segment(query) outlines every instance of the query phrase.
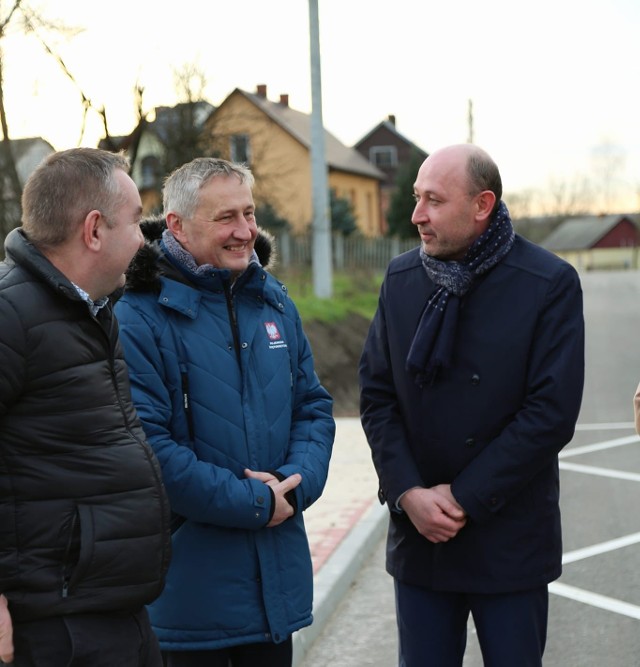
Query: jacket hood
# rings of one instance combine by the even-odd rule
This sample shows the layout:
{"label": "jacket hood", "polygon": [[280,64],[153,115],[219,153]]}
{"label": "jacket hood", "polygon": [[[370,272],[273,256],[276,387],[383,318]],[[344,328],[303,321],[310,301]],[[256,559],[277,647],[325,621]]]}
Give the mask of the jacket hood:
{"label": "jacket hood", "polygon": [[[166,228],[166,220],[160,217],[143,220],[140,226],[146,243],[135,255],[126,273],[126,290],[144,291],[159,290],[160,283],[159,279],[160,275],[169,275],[178,280],[183,280],[179,272],[166,261],[162,261],[163,254],[160,248],[160,241]],[[271,233],[262,228],[258,227],[258,234],[255,241],[254,249],[259,262],[263,269],[267,270],[272,269],[275,264],[275,239]]]}

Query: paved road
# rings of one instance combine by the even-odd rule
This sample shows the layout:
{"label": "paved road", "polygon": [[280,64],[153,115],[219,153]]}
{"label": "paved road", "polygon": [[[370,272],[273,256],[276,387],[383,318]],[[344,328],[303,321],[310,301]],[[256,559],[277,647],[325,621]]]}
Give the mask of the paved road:
{"label": "paved road", "polygon": [[[551,586],[549,634],[544,667],[636,667],[640,665],[640,516],[640,441],[632,426],[632,397],[640,377],[640,272],[590,273],[582,275],[587,333],[585,394],[577,434],[561,455],[561,485],[565,551],[563,576]],[[393,593],[391,578],[384,572],[384,545],[382,541],[362,568],[353,585],[305,657],[302,667],[392,667],[397,664]],[[482,661],[471,624],[464,667],[482,667]]]}

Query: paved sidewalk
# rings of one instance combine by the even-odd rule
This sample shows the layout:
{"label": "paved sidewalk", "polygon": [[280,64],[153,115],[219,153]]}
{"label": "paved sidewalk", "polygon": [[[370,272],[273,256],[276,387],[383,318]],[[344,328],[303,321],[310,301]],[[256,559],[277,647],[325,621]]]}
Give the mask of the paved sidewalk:
{"label": "paved sidewalk", "polygon": [[327,483],[322,497],[304,513],[314,569],[314,621],[312,625],[294,634],[294,667],[303,667],[304,655],[319,634],[353,581],[362,565],[386,531],[388,516],[387,509],[380,504],[377,498],[378,483],[367,442],[359,418],[338,418],[336,435]]}

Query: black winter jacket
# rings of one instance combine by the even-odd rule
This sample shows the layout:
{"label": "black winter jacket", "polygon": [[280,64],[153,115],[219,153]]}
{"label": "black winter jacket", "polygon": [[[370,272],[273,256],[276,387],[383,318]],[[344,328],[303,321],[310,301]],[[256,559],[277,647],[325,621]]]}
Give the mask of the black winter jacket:
{"label": "black winter jacket", "polygon": [[5,242],[6,260],[0,266],[0,592],[7,596],[14,621],[77,613],[133,610],[153,601],[161,592],[170,556],[169,510],[159,468],[142,429],[131,400],[127,370],[118,338],[117,324],[109,304],[94,317],[71,283],[16,229],[9,234]]}

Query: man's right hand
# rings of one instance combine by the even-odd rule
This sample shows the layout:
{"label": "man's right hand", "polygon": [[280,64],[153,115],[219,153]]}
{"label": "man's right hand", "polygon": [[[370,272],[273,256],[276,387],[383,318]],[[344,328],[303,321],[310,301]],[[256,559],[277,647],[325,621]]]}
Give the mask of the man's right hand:
{"label": "man's right hand", "polygon": [[454,504],[441,493],[433,489],[421,488],[413,488],[405,493],[400,500],[400,505],[406,513],[420,534],[433,543],[446,542],[456,536],[466,523],[466,516],[463,510]]}
{"label": "man's right hand", "polygon": [[0,660],[4,663],[12,663],[14,656],[12,621],[8,607],[7,599],[4,595],[0,595]]}

